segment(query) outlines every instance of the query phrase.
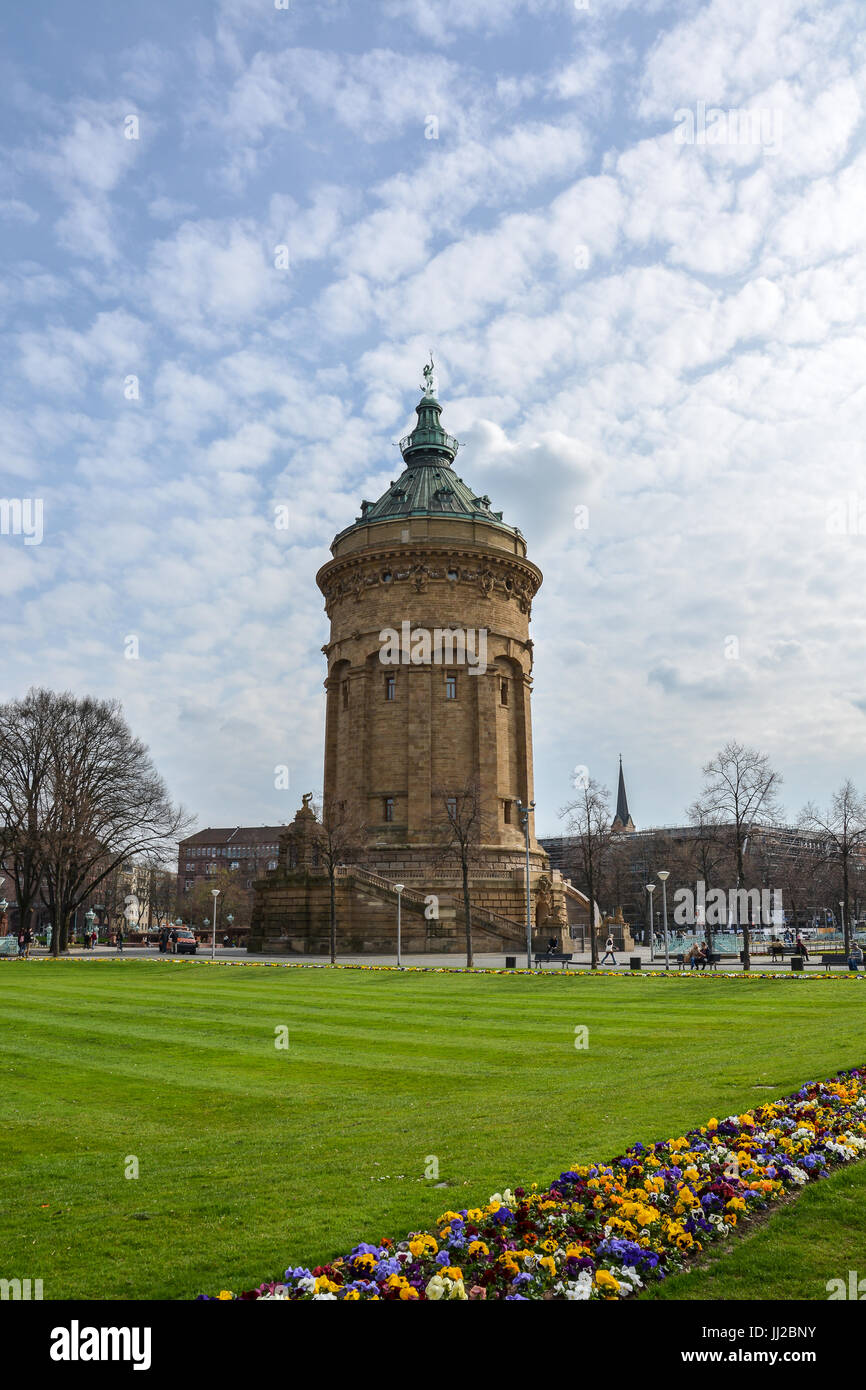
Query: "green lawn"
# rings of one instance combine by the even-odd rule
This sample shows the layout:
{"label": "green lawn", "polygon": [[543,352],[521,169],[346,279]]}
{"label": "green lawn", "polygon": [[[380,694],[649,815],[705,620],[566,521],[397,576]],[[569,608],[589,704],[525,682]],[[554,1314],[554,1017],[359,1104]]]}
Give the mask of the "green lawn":
{"label": "green lawn", "polygon": [[[816,982],[484,975],[276,969],[126,961],[122,963],[0,963],[0,1126],[4,1180],[0,1200],[1,1277],[43,1278],[45,1297],[175,1298],[252,1286],[291,1263],[315,1263],[365,1240],[424,1226],[445,1208],[483,1201],[506,1185],[550,1179],[573,1162],[610,1158],[633,1141],[663,1138],[866,1060],[866,985],[854,981]],[[819,1221],[836,1212],[834,1189],[852,1204],[862,1227],[866,1191],[860,1172],[808,1200],[822,1203]],[[789,1267],[769,1245],[770,1287],[748,1274],[749,1297],[789,1296]],[[664,1292],[688,1298],[707,1286],[698,1273]],[[443,1191],[424,1178],[427,1156],[437,1155]],[[577,1025],[589,1027],[589,1050],[574,1049]],[[275,1029],[289,1028],[289,1050],[275,1049]],[[123,1176],[128,1155],[138,1158],[139,1179]]]}

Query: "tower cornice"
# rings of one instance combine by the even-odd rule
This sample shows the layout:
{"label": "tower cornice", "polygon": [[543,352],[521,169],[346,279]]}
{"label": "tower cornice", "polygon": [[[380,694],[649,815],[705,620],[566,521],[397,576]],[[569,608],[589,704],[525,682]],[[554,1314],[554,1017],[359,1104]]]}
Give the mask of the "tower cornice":
{"label": "tower cornice", "polygon": [[429,583],[439,583],[457,588],[470,585],[486,598],[494,591],[515,601],[522,612],[527,612],[543,581],[542,572],[533,562],[495,547],[469,543],[457,544],[438,537],[409,543],[359,549],[331,559],[319,571],[315,579],[326,600],[326,611],[330,614],[332,604],[344,598],[353,598],[360,602],[364,594],[376,589],[407,584],[417,593],[423,593]]}

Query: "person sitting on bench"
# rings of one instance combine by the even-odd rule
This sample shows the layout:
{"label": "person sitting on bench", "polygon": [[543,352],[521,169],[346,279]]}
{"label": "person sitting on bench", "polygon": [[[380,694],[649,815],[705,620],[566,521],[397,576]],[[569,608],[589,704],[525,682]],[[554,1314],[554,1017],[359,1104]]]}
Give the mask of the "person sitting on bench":
{"label": "person sitting on bench", "polygon": [[556,937],[549,937],[546,950],[546,956],[549,958],[553,956],[557,951],[558,943]]}
{"label": "person sitting on bench", "polygon": [[805,942],[799,933],[796,938],[795,949],[796,953],[801,956],[804,960],[809,960],[809,953]]}

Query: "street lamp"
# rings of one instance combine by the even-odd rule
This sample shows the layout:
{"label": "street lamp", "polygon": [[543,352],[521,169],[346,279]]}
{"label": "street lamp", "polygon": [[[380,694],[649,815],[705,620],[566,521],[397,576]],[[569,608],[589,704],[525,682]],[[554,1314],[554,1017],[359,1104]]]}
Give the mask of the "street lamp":
{"label": "street lamp", "polygon": [[[517,802],[518,811],[525,838],[525,874],[526,896],[526,929],[527,969],[532,971],[532,946],[531,942],[532,932],[531,905],[530,850],[530,814],[536,809],[534,800],[525,806],[518,797]],[[593,903],[589,905],[590,924],[590,934],[594,929],[594,922]]]}
{"label": "street lamp", "polygon": [[651,882],[646,885],[646,890],[649,895],[649,922],[650,944],[650,964],[654,962],[655,945],[654,938],[653,895],[656,887],[655,883]]}
{"label": "street lamp", "polygon": [[85,921],[87,925],[88,938],[87,939],[89,944],[89,938],[92,931],[96,916],[92,908],[85,914]]}
{"label": "street lamp", "polygon": [[215,952],[218,906],[218,898],[220,890],[215,888],[210,891],[213,899],[213,908],[214,914],[213,921],[212,944],[212,950],[211,959],[215,961]]}
{"label": "street lamp", "polygon": [[235,919],[233,914],[229,913],[226,917],[226,922],[230,935],[231,928]]}
{"label": "street lamp", "polygon": [[395,883],[394,888],[398,898],[397,909],[397,967],[402,969],[401,954],[401,913],[402,895],[405,885],[401,883]]}
{"label": "street lamp", "polygon": [[839,902],[843,941],[843,949],[844,947],[846,938],[845,927],[845,905],[843,901]]}
{"label": "street lamp", "polygon": [[667,916],[666,893],[666,883],[669,876],[669,870],[658,871],[658,878],[662,881],[663,897],[663,921],[665,952],[665,969],[669,971],[669,945]]}

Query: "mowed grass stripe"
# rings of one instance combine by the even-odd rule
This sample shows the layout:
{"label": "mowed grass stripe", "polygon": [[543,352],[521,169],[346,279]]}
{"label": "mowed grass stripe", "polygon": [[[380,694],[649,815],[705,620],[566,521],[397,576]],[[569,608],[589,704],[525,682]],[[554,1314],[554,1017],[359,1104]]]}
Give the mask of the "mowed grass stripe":
{"label": "mowed grass stripe", "polygon": [[[637,1139],[650,1141],[793,1089],[804,1080],[864,1061],[861,987],[852,982],[800,987],[780,982],[529,979],[522,977],[244,969],[128,963],[13,967],[0,971],[0,1016],[5,1042],[1,1065],[7,1185],[0,1201],[3,1247],[15,1258],[49,1268],[46,1296],[179,1297],[225,1285],[247,1287],[291,1260],[322,1260],[361,1239],[428,1225],[444,1207],[482,1200],[508,1183],[548,1180],[569,1162],[609,1157]],[[422,1176],[428,1154],[436,1154],[448,1189],[436,1191]],[[140,1179],[123,1179],[123,1159],[133,1153],[140,1159]],[[589,1027],[589,1052],[574,1049],[574,1025]],[[276,1052],[273,1028],[289,1027],[290,1051]]]}
{"label": "mowed grass stripe", "polygon": [[643,1297],[656,1301],[681,1300],[763,1300],[783,1296],[790,1300],[823,1300],[829,1297],[827,1286],[831,1280],[842,1279],[849,1294],[849,1271],[854,1270],[862,1280],[866,1275],[866,1162],[858,1162],[834,1173],[830,1178],[808,1185],[793,1203],[785,1205],[763,1222],[739,1235],[722,1248],[715,1246],[706,1252],[702,1266],[648,1289]]}

